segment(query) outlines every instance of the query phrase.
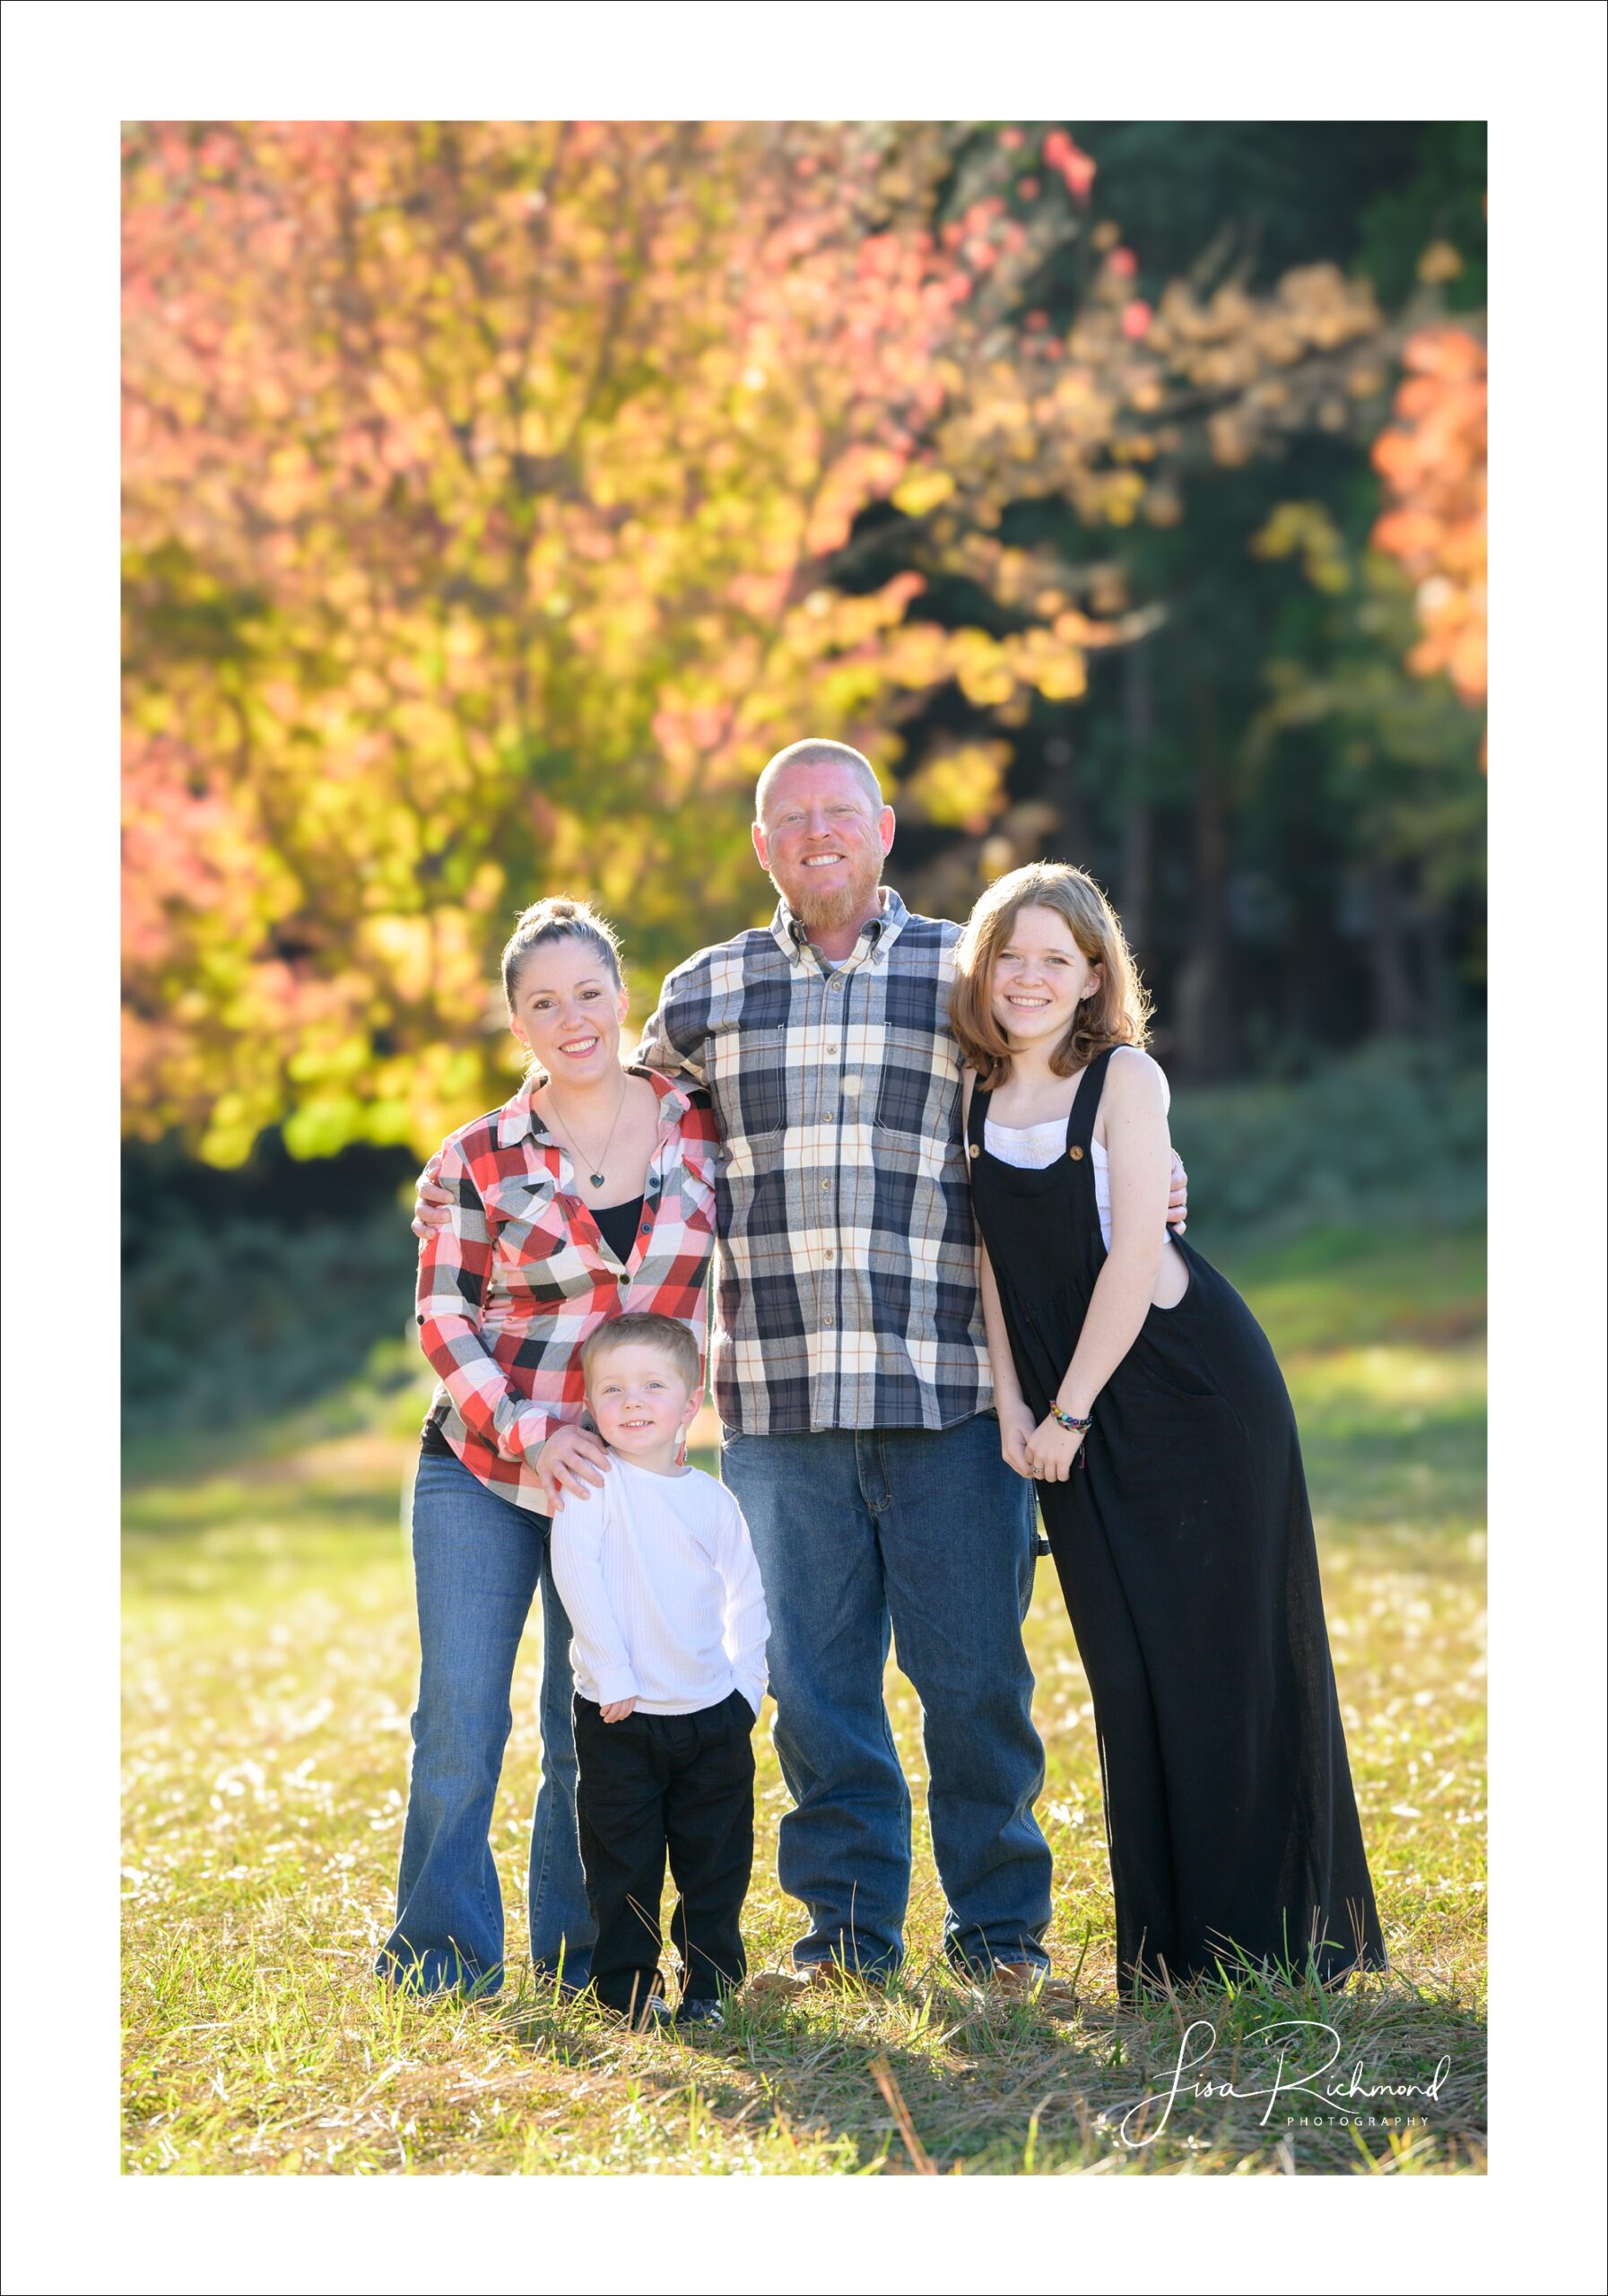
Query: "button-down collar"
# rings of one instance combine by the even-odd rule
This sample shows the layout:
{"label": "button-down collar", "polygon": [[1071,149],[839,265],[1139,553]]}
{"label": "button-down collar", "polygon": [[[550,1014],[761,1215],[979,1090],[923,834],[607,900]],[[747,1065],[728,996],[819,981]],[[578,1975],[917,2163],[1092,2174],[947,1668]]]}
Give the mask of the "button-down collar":
{"label": "button-down collar", "polygon": [[[868,960],[881,963],[904,928],[910,914],[895,889],[886,884],[880,886],[881,911],[864,925],[853,950],[836,970],[853,969]],[[778,901],[769,928],[779,950],[793,962],[804,963],[813,949],[805,928],[783,897]],[[817,963],[824,962],[815,952]]]}

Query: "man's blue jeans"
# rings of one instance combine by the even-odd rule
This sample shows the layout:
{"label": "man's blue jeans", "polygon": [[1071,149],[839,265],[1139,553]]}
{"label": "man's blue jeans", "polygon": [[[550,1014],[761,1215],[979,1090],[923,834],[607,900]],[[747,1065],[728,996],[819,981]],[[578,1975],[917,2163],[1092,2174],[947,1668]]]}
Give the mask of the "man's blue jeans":
{"label": "man's blue jeans", "polygon": [[549,1553],[550,1521],[491,1492],[455,1458],[426,1456],[419,1460],[413,1509],[413,1548],[422,1655],[419,1696],[412,1719],[413,1753],[398,1883],[396,1923],[379,1956],[378,1973],[425,1992],[461,1984],[491,1993],[501,1984],[504,1947],[502,1898],[488,1836],[510,1722],[510,1689],[520,1639],[538,1584],[543,1602],[542,1771],[529,1843],[530,1954],[539,1979],[561,1975],[566,1987],[586,1986],[595,1935],[587,1900],[577,1833],[569,1624],[552,1580]]}
{"label": "man's blue jeans", "polygon": [[921,1700],[934,1854],[947,1901],[943,1949],[952,1963],[983,1971],[998,1961],[1048,1966],[1042,1939],[1050,1917],[1051,1855],[1032,1813],[1044,1778],[1043,1750],[1030,1717],[1033,1678],[1021,1636],[1035,1572],[1031,1486],[1004,1464],[995,1417],[986,1413],[946,1430],[725,1436],[721,1472],[747,1517],[771,1621],[768,1660],[778,1759],[795,1806],[780,1819],[778,1874],[783,1889],[806,1904],[811,1926],[793,1949],[799,1967],[831,1959],[879,1980],[900,1966],[911,1870],[910,1798],[882,1692],[889,1642]]}

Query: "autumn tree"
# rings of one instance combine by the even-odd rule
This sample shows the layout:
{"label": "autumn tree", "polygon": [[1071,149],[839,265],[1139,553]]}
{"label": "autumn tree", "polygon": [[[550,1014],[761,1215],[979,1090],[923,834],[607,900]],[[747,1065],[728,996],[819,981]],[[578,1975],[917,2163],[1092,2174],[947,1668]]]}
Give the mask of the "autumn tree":
{"label": "autumn tree", "polygon": [[972,682],[1075,681],[1075,649],[1052,636],[1028,649],[954,639],[907,616],[917,578],[847,596],[821,580],[865,501],[896,489],[944,398],[939,350],[989,324],[988,276],[1016,250],[980,216],[969,256],[877,223],[914,194],[865,136],[845,178],[808,136],[696,126],[630,129],[487,126],[136,130],[126,158],[129,1103],[138,1127],[204,1126],[208,1156],[230,1161],[289,1107],[292,1141],[313,1152],[353,1135],[422,1139],[482,1089],[484,974],[497,921],[537,883],[583,883],[625,918],[644,973],[674,955],[691,904],[724,923],[749,893],[734,839],[709,832],[759,755],[805,724],[885,754],[895,699],[958,668]]}
{"label": "autumn tree", "polygon": [[[803,729],[848,738],[906,783],[913,807],[983,832],[1004,805],[1004,743],[971,737],[903,752],[915,712],[947,683],[1006,731],[1036,700],[1078,697],[1091,650],[1135,636],[1144,615],[1101,553],[1015,544],[1001,535],[1013,505],[1066,501],[1093,531],[1177,517],[1180,472],[1201,443],[1221,464],[1379,385],[1379,317],[1367,288],[1321,265],[1254,296],[1236,279],[1141,298],[1117,230],[1089,228],[1094,163],[1066,132],[681,124],[327,124],[135,127],[125,152],[126,1108],[139,1134],[183,1128],[213,1162],[237,1162],[272,1122],[303,1155],[359,1139],[424,1144],[505,1084],[485,978],[510,909],[544,886],[589,891],[621,918],[644,987],[700,934],[726,932],[757,906],[743,827],[756,764]],[[1077,245],[1083,287],[1070,323],[1050,325],[1030,290],[1058,249]],[[960,623],[923,611],[933,584],[961,578],[987,608]],[[900,525],[899,570],[875,575],[874,510]]]}
{"label": "autumn tree", "polygon": [[1404,350],[1404,378],[1395,396],[1395,419],[1376,441],[1373,458],[1387,490],[1388,505],[1373,531],[1376,545],[1397,560],[1413,581],[1421,635],[1408,657],[1411,668],[1421,676],[1445,673],[1467,704],[1482,705],[1486,690],[1486,578],[1487,392],[1485,346],[1466,326],[1443,323],[1413,333]]}
{"label": "autumn tree", "polygon": [[[1144,636],[1091,665],[1091,691],[1075,714],[1035,709],[1012,766],[1013,810],[1029,832],[1048,813],[1056,850],[1089,861],[1112,886],[1159,999],[1161,1055],[1181,1075],[1222,1077],[1249,1064],[1310,1058],[1374,1027],[1432,1026],[1431,1015],[1477,1002],[1479,789],[1477,728],[1442,677],[1407,678],[1401,665],[1416,640],[1412,586],[1366,543],[1382,499],[1370,459],[1404,344],[1450,313],[1476,333],[1484,291],[1482,126],[1129,122],[1077,130],[1100,160],[1091,230],[1065,249],[1036,294],[1057,330],[1083,305],[1091,254],[1108,247],[1142,306],[1176,305],[1182,281],[1192,329],[1213,309],[1224,329],[1220,371],[1199,377],[1196,407],[1214,385],[1226,397],[1178,450],[1159,454],[1136,517],[1101,539],[1067,510],[1059,523],[1064,554],[1106,556],[1117,587],[1143,607]],[[1295,359],[1233,395],[1233,365],[1298,281],[1338,299],[1334,279],[1369,281],[1384,317],[1376,332],[1324,353],[1309,331]],[[1276,545],[1296,513],[1321,519],[1336,542],[1333,552]],[[1434,971],[1440,992],[1404,997],[1401,979]],[[1393,927],[1411,962],[1386,961]]]}

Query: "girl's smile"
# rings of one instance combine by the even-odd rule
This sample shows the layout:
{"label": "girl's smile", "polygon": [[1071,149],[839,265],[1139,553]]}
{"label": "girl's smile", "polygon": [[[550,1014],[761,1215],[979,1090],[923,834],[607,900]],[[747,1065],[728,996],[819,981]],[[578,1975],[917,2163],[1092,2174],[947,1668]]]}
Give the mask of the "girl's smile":
{"label": "girl's smile", "polygon": [[1014,1047],[1056,1044],[1074,1022],[1080,1003],[1099,990],[1102,970],[1084,956],[1065,920],[1056,912],[1042,907],[1023,907],[995,959],[990,987],[991,1015]]}

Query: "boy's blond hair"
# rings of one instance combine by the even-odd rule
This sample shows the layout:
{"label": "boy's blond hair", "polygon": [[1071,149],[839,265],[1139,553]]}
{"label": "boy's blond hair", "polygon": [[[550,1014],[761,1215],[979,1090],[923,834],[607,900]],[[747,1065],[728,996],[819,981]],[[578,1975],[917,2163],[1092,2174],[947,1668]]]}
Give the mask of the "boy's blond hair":
{"label": "boy's blond hair", "polygon": [[630,1344],[651,1346],[668,1358],[691,1395],[698,1393],[700,1383],[701,1360],[698,1344],[688,1326],[674,1318],[657,1313],[632,1311],[612,1318],[595,1329],[581,1345],[581,1364],[584,1382],[589,1390],[596,1366],[609,1354]]}

